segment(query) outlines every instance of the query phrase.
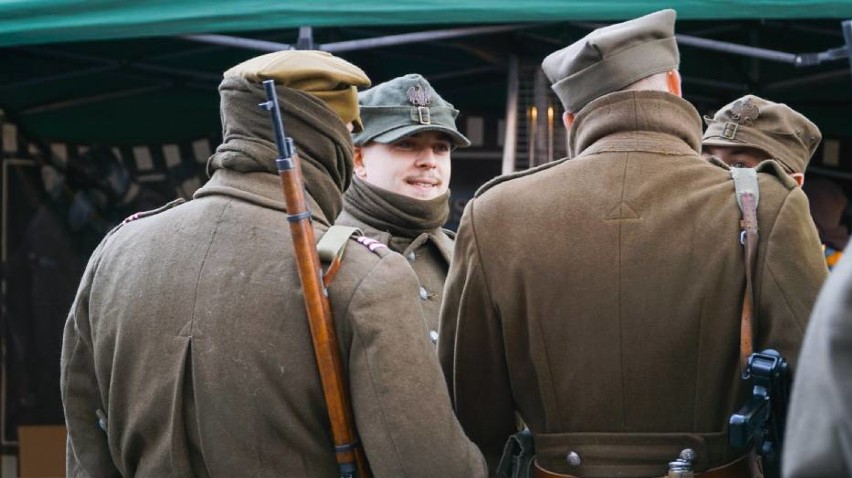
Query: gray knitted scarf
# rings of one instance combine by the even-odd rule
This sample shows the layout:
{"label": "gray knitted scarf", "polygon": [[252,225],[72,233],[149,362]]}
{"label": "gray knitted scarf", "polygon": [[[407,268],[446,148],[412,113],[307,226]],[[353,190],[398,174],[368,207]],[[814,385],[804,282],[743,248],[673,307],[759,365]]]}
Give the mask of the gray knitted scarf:
{"label": "gray knitted scarf", "polygon": [[351,186],[344,195],[344,209],[357,219],[379,230],[389,232],[393,235],[414,238],[423,233],[431,232],[440,227],[447,221],[449,214],[449,192],[431,200],[420,200],[397,194],[382,188],[377,187],[355,177]]}

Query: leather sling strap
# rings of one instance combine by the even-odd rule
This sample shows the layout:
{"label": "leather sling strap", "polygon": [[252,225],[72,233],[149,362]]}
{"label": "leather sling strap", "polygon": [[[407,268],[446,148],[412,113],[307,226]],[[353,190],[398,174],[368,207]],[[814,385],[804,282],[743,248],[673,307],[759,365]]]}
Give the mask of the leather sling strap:
{"label": "leather sling strap", "polygon": [[737,203],[742,213],[741,224],[740,242],[744,247],[744,262],[746,281],[741,316],[740,347],[740,371],[745,377],[749,356],[753,353],[754,347],[753,343],[755,318],[753,277],[755,270],[755,264],[757,256],[758,238],[757,209],[759,202],[759,187],[756,170],[752,168],[731,168],[731,174],[734,181]]}

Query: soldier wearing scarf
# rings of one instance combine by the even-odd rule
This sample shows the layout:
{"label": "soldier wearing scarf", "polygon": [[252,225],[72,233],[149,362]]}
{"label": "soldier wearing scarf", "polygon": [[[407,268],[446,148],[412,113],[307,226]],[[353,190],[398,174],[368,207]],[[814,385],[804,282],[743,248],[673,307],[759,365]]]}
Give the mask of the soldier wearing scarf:
{"label": "soldier wearing scarf", "polygon": [[471,143],[456,128],[455,119],[459,112],[441,97],[421,75],[409,74],[391,80],[359,94],[359,101],[364,130],[353,134],[355,175],[352,186],[344,195],[343,213],[338,217],[336,224],[359,227],[367,236],[384,243],[407,259],[421,281],[418,293],[424,311],[427,332],[431,341],[436,344],[442,292],[453,250],[452,234],[442,228],[449,215],[450,152],[457,146],[466,147]]}
{"label": "soldier wearing scarf", "polygon": [[[64,330],[61,387],[68,430],[67,476],[336,476],[337,468],[327,412],[313,350],[275,161],[277,154],[271,122],[257,104],[266,100],[261,81],[275,79],[284,123],[300,154],[310,212],[318,237],[323,235],[342,206],[341,196],[352,178],[352,145],[348,124],[360,131],[356,88],[370,85],[367,76],[357,67],[325,52],[284,51],[253,58],[225,72],[220,88],[223,141],[207,164],[212,179],[189,202],[134,216],[107,235],[91,258]],[[454,416],[432,345],[424,338],[416,275],[401,256],[351,242],[328,294],[348,381],[357,432],[375,476],[485,476],[483,456],[464,434]]]}

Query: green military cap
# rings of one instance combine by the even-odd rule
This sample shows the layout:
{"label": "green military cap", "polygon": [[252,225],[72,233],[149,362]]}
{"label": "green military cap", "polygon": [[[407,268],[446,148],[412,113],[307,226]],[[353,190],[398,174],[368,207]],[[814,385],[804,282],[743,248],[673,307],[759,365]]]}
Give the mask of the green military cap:
{"label": "green military cap", "polygon": [[364,126],[363,132],[353,134],[353,141],[356,146],[362,146],[372,141],[380,143],[390,143],[404,137],[427,131],[435,131],[447,134],[455,145],[465,147],[470,145],[470,141],[457,130],[455,119],[459,112],[436,92],[425,78],[418,74],[408,74],[380,84],[359,94],[360,111]]}
{"label": "green military cap", "polygon": [[360,68],[327,52],[308,50],[285,50],[259,56],[248,60],[231,68],[224,73],[224,77],[241,77],[256,84],[269,79],[275,80],[276,84],[306,92],[318,98],[335,111],[344,123],[354,122],[356,130],[361,130],[362,126],[358,111],[357,87],[369,87],[371,81]]}
{"label": "green military cap", "polygon": [[542,64],[542,69],[552,84],[552,88],[560,99],[566,111],[576,113],[591,101],[606,94],[618,91],[637,81],[654,74],[677,69],[679,62],[679,54],[674,35],[675,10],[667,9],[628,21],[596,29],[580,40],[546,57]]}
{"label": "green military cap", "polygon": [[823,136],[817,126],[801,114],[784,104],[772,102],[753,95],[746,95],[723,107],[712,117],[704,116],[708,127],[703,136],[702,146],[741,147],[755,148],[766,153],[772,158],[778,160],[790,173],[804,173],[808,163]]}

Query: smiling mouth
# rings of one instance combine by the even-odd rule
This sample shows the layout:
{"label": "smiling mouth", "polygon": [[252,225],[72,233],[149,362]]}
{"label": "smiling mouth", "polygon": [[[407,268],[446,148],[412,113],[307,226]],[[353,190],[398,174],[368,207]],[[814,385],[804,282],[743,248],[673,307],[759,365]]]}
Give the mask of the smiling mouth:
{"label": "smiling mouth", "polygon": [[434,179],[423,178],[423,179],[418,178],[416,179],[407,179],[406,182],[409,185],[418,188],[424,189],[428,189],[437,188],[440,184],[440,182]]}

